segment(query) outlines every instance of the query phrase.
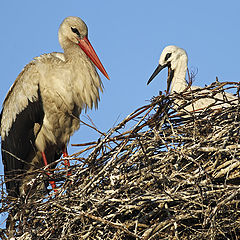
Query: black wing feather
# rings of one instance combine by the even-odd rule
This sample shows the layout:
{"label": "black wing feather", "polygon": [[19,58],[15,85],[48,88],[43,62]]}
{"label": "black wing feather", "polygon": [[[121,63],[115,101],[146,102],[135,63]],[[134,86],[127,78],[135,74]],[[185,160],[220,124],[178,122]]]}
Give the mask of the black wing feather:
{"label": "black wing feather", "polygon": [[38,89],[38,98],[35,102],[28,101],[28,105],[18,114],[9,131],[7,136],[2,141],[2,158],[4,166],[5,179],[7,191],[10,196],[19,196],[19,186],[23,176],[21,175],[26,171],[27,165],[31,160],[35,154],[36,150],[35,144],[34,124],[38,123],[42,125],[44,114],[43,106],[41,98],[40,92]]}

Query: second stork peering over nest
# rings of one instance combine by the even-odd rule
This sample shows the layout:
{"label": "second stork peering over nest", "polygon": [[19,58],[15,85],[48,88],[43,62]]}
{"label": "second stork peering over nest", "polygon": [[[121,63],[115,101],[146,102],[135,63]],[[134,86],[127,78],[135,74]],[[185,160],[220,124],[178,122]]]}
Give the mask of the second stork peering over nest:
{"label": "second stork peering over nest", "polygon": [[[172,93],[176,92],[177,93],[181,93],[185,91],[193,91],[201,88],[197,86],[188,86],[186,79],[187,68],[188,60],[187,52],[183,49],[173,45],[168,45],[170,46],[165,47],[161,54],[159,61],[159,64],[149,79],[147,84],[149,84],[157,75],[164,68],[168,67],[167,89],[167,93]],[[216,109],[224,107],[229,107],[230,105],[224,101],[224,97],[229,102],[237,104],[237,97],[236,97],[230,93],[221,93],[217,92],[213,98],[205,97],[199,99],[195,99],[193,102],[189,100],[189,104],[186,104],[186,106],[181,112],[187,113],[200,111],[206,108]],[[182,103],[177,100],[173,100],[175,104],[175,107]],[[206,97],[210,93],[205,89]]]}

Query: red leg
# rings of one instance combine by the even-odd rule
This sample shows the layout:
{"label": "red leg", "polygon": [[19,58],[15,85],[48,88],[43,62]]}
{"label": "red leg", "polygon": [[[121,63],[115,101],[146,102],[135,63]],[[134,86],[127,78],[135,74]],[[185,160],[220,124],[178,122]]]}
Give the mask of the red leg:
{"label": "red leg", "polygon": [[[64,158],[69,156],[68,155],[67,149],[65,146],[62,151],[63,152],[63,156]],[[69,167],[70,166],[69,159],[65,159],[64,161],[64,165],[67,167]]]}
{"label": "red leg", "polygon": [[[63,152],[63,156],[64,158],[69,157],[67,150],[67,149],[65,146],[62,151]],[[69,159],[64,159],[64,164],[66,168],[70,167],[70,164]],[[67,174],[67,176],[70,176],[71,175],[71,171],[70,170]]]}
{"label": "red leg", "polygon": [[[57,192],[56,187],[55,181],[49,181],[50,185],[51,185],[53,190],[55,191],[53,192]],[[45,153],[43,152],[42,151],[42,156],[45,167],[46,166],[48,165]],[[47,172],[47,175],[50,176],[50,174],[51,173]]]}
{"label": "red leg", "polygon": [[65,146],[62,151],[63,153],[63,157],[68,157],[68,155],[67,148]]}

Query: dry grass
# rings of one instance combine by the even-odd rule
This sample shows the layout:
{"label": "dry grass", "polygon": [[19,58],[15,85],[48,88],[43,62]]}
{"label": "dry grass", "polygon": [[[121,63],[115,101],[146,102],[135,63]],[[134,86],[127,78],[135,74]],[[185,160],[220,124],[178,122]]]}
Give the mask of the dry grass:
{"label": "dry grass", "polygon": [[[206,97],[205,89],[210,90],[209,98],[214,98],[214,93],[226,90],[233,92],[238,96],[239,83],[215,83],[203,89],[168,96],[162,95],[153,98],[149,104],[138,109],[104,135],[96,142],[81,144],[82,150],[71,157],[71,176],[67,177],[66,170],[62,169],[55,171],[54,178],[59,180],[59,192],[41,197],[29,196],[9,202],[3,192],[2,201],[2,212],[11,212],[17,208],[15,236],[19,239],[109,239],[113,240],[140,239],[145,240],[168,239],[240,239],[240,210],[238,205],[240,197],[240,144],[239,140],[240,118],[239,112],[240,104],[236,105],[229,103],[232,107],[215,110],[205,109],[197,113],[190,113],[183,118],[172,107],[172,99],[185,100],[179,108],[183,108],[187,103],[191,105],[191,100]],[[40,180],[44,174],[42,169],[38,176]]]}

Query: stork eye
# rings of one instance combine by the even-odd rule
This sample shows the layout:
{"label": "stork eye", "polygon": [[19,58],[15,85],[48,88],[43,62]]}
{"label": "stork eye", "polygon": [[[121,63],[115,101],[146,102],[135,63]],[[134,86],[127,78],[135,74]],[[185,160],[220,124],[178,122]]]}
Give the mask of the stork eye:
{"label": "stork eye", "polygon": [[80,35],[80,34],[77,28],[75,28],[71,27],[72,32],[78,35],[79,37]]}
{"label": "stork eye", "polygon": [[171,57],[172,53],[167,53],[165,57],[165,61],[166,61]]}

